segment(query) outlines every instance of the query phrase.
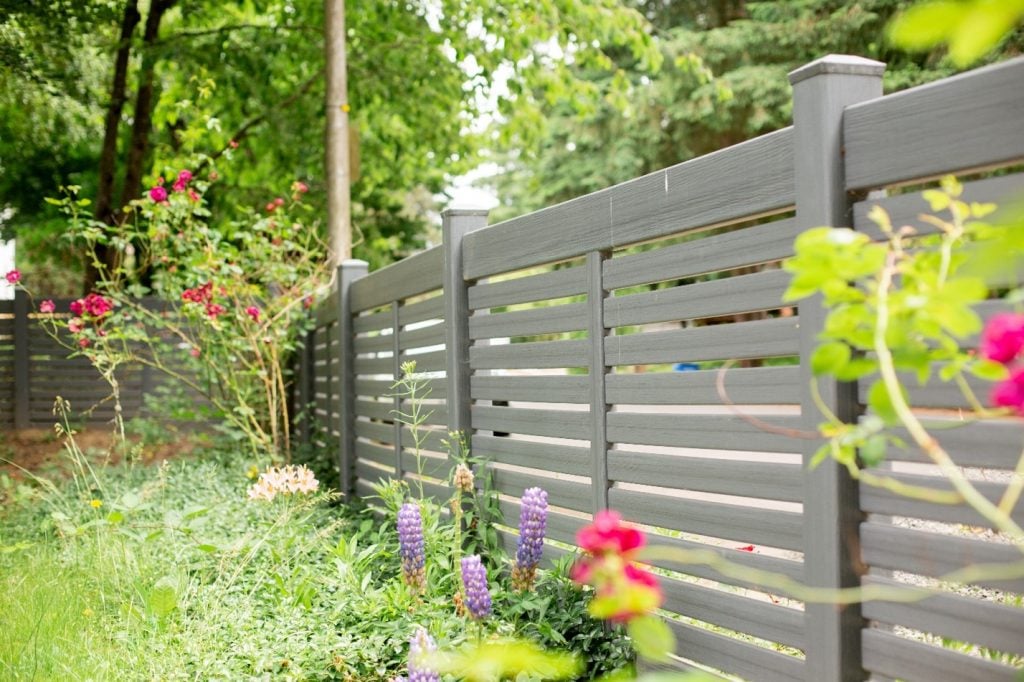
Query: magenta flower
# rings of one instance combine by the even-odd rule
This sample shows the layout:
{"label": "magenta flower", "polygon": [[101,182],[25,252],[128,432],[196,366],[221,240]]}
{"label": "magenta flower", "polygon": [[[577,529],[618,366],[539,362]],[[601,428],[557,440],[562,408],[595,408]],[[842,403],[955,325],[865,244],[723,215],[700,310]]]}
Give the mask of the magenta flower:
{"label": "magenta flower", "polygon": [[245,309],[245,313],[251,317],[253,321],[258,323],[260,316],[261,312],[259,308],[255,306],[250,306]]}
{"label": "magenta flower", "polygon": [[6,273],[5,278],[9,285],[14,285],[18,283],[21,279],[21,274],[19,270],[15,269]]}
{"label": "magenta flower", "polygon": [[1024,367],[1019,367],[1011,371],[1008,378],[996,384],[991,394],[992,403],[998,407],[1007,407],[1015,409],[1019,416],[1024,416]]}
{"label": "magenta flower", "polygon": [[109,300],[98,294],[94,293],[89,293],[82,302],[85,312],[95,317],[101,317],[110,312],[113,308],[113,303]]}
{"label": "magenta flower", "polygon": [[1024,348],[1024,314],[1012,313],[1001,313],[991,318],[983,331],[980,350],[983,357],[1005,364],[1011,363]]}
{"label": "magenta flower", "polygon": [[76,334],[81,332],[84,328],[84,321],[80,318],[76,317],[69,320],[68,324],[68,328],[71,333]]}
{"label": "magenta flower", "polygon": [[84,299],[77,299],[69,304],[69,311],[76,316],[84,314]]}
{"label": "magenta flower", "polygon": [[160,186],[154,186],[149,191],[149,196],[152,201],[156,203],[161,203],[167,200],[168,195],[166,189]]}
{"label": "magenta flower", "polygon": [[481,562],[479,555],[472,555],[461,559],[461,574],[465,592],[465,605],[471,617],[475,620],[480,620],[490,615],[492,603],[487,580],[486,569]]}
{"label": "magenta flower", "polygon": [[39,313],[49,314],[54,312],[56,308],[55,304],[51,299],[46,299],[41,302],[39,306]]}
{"label": "magenta flower", "polygon": [[208,303],[205,309],[206,315],[211,319],[216,319],[220,315],[226,312],[226,308],[219,304],[212,303]]}

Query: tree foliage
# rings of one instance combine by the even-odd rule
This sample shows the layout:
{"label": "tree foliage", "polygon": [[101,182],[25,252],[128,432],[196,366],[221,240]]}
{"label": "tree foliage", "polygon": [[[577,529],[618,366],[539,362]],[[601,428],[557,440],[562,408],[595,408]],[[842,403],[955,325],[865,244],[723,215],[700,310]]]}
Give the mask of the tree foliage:
{"label": "tree foliage", "polygon": [[[780,0],[772,3],[737,0],[635,0],[632,4],[653,23],[665,66],[655,75],[638,66],[629,54],[618,54],[616,63],[629,78],[624,103],[608,99],[598,109],[584,116],[561,103],[546,108],[547,130],[538,154],[511,154],[504,158],[506,172],[496,181],[502,204],[499,217],[508,217],[577,196],[782,128],[791,122],[791,93],[787,72],[829,53],[857,54],[887,63],[884,85],[888,93],[951,75],[959,69],[941,48],[932,45],[925,51],[907,55],[885,41],[885,26],[908,3],[897,0]],[[1019,54],[1024,46],[1024,31],[1016,30],[989,59],[993,61]],[[601,83],[620,77],[607,70],[579,69],[580,77]]]}
{"label": "tree foliage", "polygon": [[[170,160],[201,152],[214,161],[230,155],[243,162],[228,187],[212,198],[214,215],[228,220],[239,203],[263,205],[283,172],[308,182],[312,202],[322,199],[323,61],[323,8],[321,0],[276,0],[269,2],[202,0],[139,4],[140,21],[126,42],[119,39],[121,26],[136,0],[95,0],[30,3],[2,0],[0,54],[7,76],[0,84],[0,198],[14,212],[5,226],[42,237],[40,256],[57,254],[52,237],[61,227],[57,216],[46,211],[41,199],[68,184],[81,185],[83,196],[96,195],[104,118],[112,105],[115,55],[126,43],[130,48],[125,107],[118,121],[115,209],[142,190]],[[615,69],[611,54],[624,53],[653,68],[660,58],[643,16],[613,0],[582,3],[567,0],[500,2],[489,0],[351,2],[347,11],[351,116],[358,134],[360,172],[352,193],[358,255],[378,264],[400,255],[418,241],[433,202],[424,200],[442,191],[450,177],[469,168],[485,138],[470,131],[471,122],[482,105],[498,98],[507,139],[529,140],[544,107],[564,101],[579,109],[601,95],[591,82],[577,78],[579,65]],[[219,137],[214,147],[198,151],[184,134],[200,116]],[[146,134],[142,183],[135,182],[130,162],[133,128]],[[148,69],[152,72],[153,96],[150,125],[135,126],[145,112],[137,93],[146,86]],[[154,34],[147,41],[143,28],[156,4],[164,10]],[[204,88],[216,88],[216,106],[211,110],[194,106]]]}

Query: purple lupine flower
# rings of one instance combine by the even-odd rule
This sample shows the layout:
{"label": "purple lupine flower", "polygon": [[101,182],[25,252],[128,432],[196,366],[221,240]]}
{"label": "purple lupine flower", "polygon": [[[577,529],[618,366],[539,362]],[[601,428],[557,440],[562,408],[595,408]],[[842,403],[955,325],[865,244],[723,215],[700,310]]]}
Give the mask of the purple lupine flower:
{"label": "purple lupine flower", "polygon": [[482,619],[489,615],[491,610],[491,597],[488,588],[486,569],[481,562],[479,555],[472,555],[461,559],[461,572],[465,593],[465,605],[472,619]]}
{"label": "purple lupine flower", "polygon": [[419,627],[410,641],[410,648],[408,662],[408,682],[440,682],[440,675],[429,666],[429,661],[424,659],[427,655],[436,650],[436,645],[425,628]]}
{"label": "purple lupine flower", "polygon": [[532,589],[538,565],[542,555],[548,507],[547,494],[542,488],[535,487],[525,490],[521,500],[521,512],[516,559],[512,574],[514,589],[521,591],[527,591]]}
{"label": "purple lupine flower", "polygon": [[425,586],[425,570],[424,545],[421,514],[419,506],[415,503],[406,503],[401,508],[398,514],[397,524],[400,546],[403,579],[416,593],[422,592]]}

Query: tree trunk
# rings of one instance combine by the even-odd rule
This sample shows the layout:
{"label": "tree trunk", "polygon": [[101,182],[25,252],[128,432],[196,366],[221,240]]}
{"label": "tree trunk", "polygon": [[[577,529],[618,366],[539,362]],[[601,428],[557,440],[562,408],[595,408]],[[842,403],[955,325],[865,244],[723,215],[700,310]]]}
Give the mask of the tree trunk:
{"label": "tree trunk", "polygon": [[[115,63],[114,74],[105,122],[104,136],[100,159],[98,187],[94,207],[94,218],[111,225],[115,216],[113,206],[119,125],[126,99],[126,85],[132,38],[135,29],[141,18],[137,8],[136,0],[128,0],[125,5]],[[91,292],[100,275],[91,258],[87,258],[84,286],[85,293]],[[95,255],[101,262],[106,262],[107,256],[105,245],[98,245]]]}
{"label": "tree trunk", "polygon": [[135,106],[133,125],[126,166],[124,184],[122,190],[121,203],[122,207],[139,196],[145,160],[148,151],[152,125],[152,110],[155,87],[154,80],[156,57],[154,50],[159,33],[159,27],[163,14],[174,5],[177,0],[153,0],[146,21],[142,45],[143,55]]}

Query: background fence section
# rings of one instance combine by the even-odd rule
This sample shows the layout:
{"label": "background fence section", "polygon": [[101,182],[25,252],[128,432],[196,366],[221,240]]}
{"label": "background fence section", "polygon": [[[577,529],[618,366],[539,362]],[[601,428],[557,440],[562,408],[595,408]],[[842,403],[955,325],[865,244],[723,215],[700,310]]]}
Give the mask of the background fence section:
{"label": "background fence section", "polygon": [[[1024,60],[1019,59],[888,97],[881,97],[881,63],[833,55],[794,71],[794,126],[554,207],[483,229],[483,214],[445,213],[443,245],[367,276],[357,261],[342,265],[337,294],[321,309],[299,390],[314,396],[321,432],[337,436],[345,492],[363,496],[382,475],[416,479],[409,432],[395,417],[409,408],[393,387],[402,361],[412,358],[429,377],[431,411],[423,480],[428,493],[447,498],[444,430],[461,430],[470,438],[474,455],[487,459],[507,522],[502,536],[512,545],[522,490],[539,484],[550,493],[549,557],[570,552],[576,530],[608,506],[647,528],[657,543],[711,551],[741,566],[769,570],[814,587],[943,585],[943,595],[907,603],[880,601],[842,607],[802,602],[781,590],[770,592],[708,566],[664,564],[665,614],[679,639],[679,667],[700,666],[755,680],[916,680],[1015,679],[1024,656],[1024,580],[975,580],[959,586],[940,583],[941,575],[970,564],[1020,560],[1020,553],[964,505],[940,505],[860,485],[833,462],[807,467],[820,442],[801,436],[823,421],[810,390],[808,361],[825,315],[817,300],[782,305],[787,276],[780,268],[800,230],[819,225],[847,225],[876,234],[864,218],[870,205],[881,202],[901,224],[927,209],[918,192],[946,172],[999,174],[967,183],[967,200],[1004,202],[1024,189]],[[1024,435],[1019,419],[943,428],[941,438],[986,497],[999,499],[1017,466]],[[922,415],[944,427],[956,424],[966,403],[950,385],[931,384],[910,389]],[[940,489],[947,486],[915,448],[892,452],[882,473],[901,481]],[[837,415],[851,421],[863,414],[867,386],[818,381],[819,398]],[[981,307],[983,317],[1000,309],[992,302]]]}
{"label": "background fence section", "polygon": [[[0,301],[0,426],[19,428],[50,428],[55,422],[53,411],[55,399],[59,396],[70,402],[72,419],[93,423],[109,422],[114,417],[114,404],[109,386],[85,356],[77,355],[52,337],[40,321],[44,317],[55,317],[61,325],[71,316],[67,311],[72,299],[55,299],[56,311],[52,316],[36,313],[24,292],[19,291],[13,301]],[[144,397],[165,381],[161,373],[140,363],[124,363],[117,373],[123,415],[128,418],[138,415],[144,404]]]}

